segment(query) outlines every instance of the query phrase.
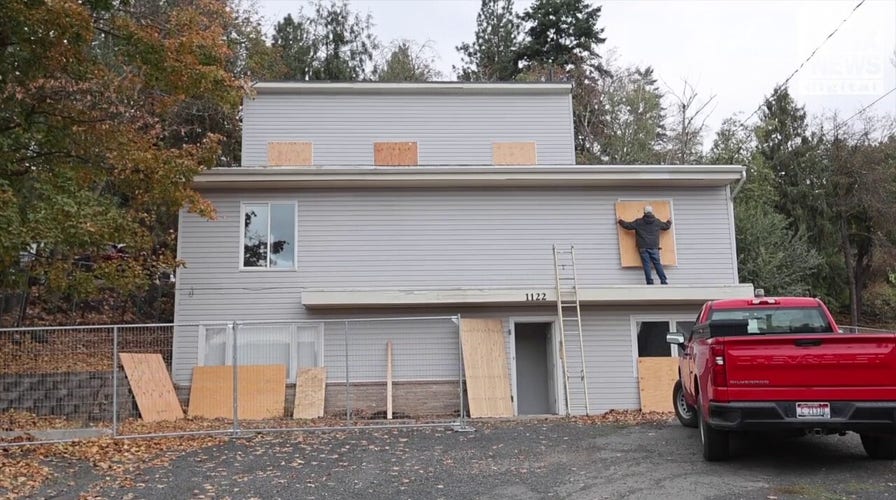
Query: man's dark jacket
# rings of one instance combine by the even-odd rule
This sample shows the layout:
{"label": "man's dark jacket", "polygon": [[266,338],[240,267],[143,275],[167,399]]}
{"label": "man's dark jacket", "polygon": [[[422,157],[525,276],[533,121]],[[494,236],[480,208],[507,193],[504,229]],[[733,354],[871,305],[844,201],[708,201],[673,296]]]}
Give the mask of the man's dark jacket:
{"label": "man's dark jacket", "polygon": [[662,230],[668,230],[671,226],[671,220],[664,222],[660,221],[651,213],[647,213],[642,217],[630,222],[619,219],[619,225],[628,230],[634,230],[636,233],[636,244],[639,249],[659,249],[659,232]]}

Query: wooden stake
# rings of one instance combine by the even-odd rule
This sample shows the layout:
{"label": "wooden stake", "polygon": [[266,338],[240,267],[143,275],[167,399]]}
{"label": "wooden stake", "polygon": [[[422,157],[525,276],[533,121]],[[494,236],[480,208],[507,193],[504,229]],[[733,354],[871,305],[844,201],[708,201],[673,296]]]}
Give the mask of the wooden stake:
{"label": "wooden stake", "polygon": [[387,419],[392,420],[392,409],[392,343],[391,340],[387,342],[387,375],[386,373],[387,380],[386,385],[387,413]]}

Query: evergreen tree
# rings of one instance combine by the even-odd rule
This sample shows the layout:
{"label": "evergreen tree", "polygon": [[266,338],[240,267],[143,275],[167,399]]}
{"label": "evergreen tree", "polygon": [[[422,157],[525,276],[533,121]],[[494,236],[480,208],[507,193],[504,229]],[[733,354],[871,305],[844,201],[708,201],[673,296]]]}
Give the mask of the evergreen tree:
{"label": "evergreen tree", "polygon": [[600,159],[603,163],[614,164],[656,164],[661,162],[666,135],[665,124],[665,110],[662,104],[663,93],[659,87],[651,67],[633,68],[615,71],[613,75],[602,79],[602,92],[603,134],[600,151]]}
{"label": "evergreen tree", "polygon": [[567,71],[574,67],[585,67],[600,72],[604,71],[598,51],[599,46],[607,40],[602,37],[603,29],[597,26],[601,11],[601,6],[590,6],[586,0],[537,0],[522,14],[522,19],[527,26],[525,33],[525,39],[518,52],[518,60],[527,67],[547,66],[551,71],[562,70]]}
{"label": "evergreen tree", "polygon": [[279,22],[275,25],[272,37],[272,45],[281,64],[280,68],[276,69],[273,74],[269,75],[272,79],[285,79],[303,81],[311,78],[311,71],[315,54],[317,50],[311,29],[306,18],[300,10],[296,19],[289,13]]}
{"label": "evergreen tree", "polygon": [[509,81],[515,79],[519,73],[516,53],[519,46],[522,26],[519,17],[513,10],[513,0],[482,0],[480,10],[477,16],[477,25],[474,42],[464,43],[455,48],[464,56],[461,68],[453,67],[458,79],[464,81]]}
{"label": "evergreen tree", "polygon": [[272,75],[274,79],[351,81],[363,80],[369,78],[374,55],[380,45],[372,31],[372,20],[370,15],[363,17],[351,10],[346,0],[338,1],[334,0],[327,4],[319,0],[314,4],[313,15],[307,16],[300,10],[295,18],[290,14],[275,25],[272,43],[281,61],[280,72]]}
{"label": "evergreen tree", "polygon": [[393,43],[385,58],[374,67],[374,78],[379,81],[401,82],[406,81],[432,81],[440,78],[441,74],[434,66],[433,62],[434,58],[428,53],[430,49],[427,44],[419,45],[410,40],[401,40]]}

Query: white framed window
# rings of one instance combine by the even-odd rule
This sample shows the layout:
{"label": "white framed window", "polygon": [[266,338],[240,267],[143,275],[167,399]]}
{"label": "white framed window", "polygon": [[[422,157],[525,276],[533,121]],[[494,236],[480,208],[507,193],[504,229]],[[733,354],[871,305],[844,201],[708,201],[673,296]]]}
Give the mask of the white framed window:
{"label": "white framed window", "polygon": [[673,345],[666,342],[666,334],[670,332],[678,332],[689,334],[695,323],[692,317],[677,315],[634,315],[630,317],[632,341],[632,365],[634,377],[638,376],[637,361],[638,357],[676,357],[680,355],[679,346]]}
{"label": "white framed window", "polygon": [[[287,381],[292,382],[296,380],[298,369],[323,366],[324,360],[324,329],[322,323],[271,324],[240,325],[237,335],[237,365],[259,365],[282,364],[287,367]],[[199,329],[198,366],[233,365],[234,337],[232,324],[226,323],[200,324]]]}
{"label": "white framed window", "polygon": [[296,218],[297,206],[296,202],[242,202],[241,206],[240,261],[240,269],[275,269],[288,270],[296,268],[297,256]]}

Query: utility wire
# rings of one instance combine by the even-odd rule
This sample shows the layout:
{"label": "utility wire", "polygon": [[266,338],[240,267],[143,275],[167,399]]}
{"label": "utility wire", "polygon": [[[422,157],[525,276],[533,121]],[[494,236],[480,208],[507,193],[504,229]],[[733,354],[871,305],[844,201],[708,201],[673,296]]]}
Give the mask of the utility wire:
{"label": "utility wire", "polygon": [[896,86],[884,94],[880,96],[872,102],[858,111],[854,114],[842,122],[832,131],[832,135],[834,135],[845,126],[848,122],[857,117],[876,104],[888,96],[896,91]]}
{"label": "utility wire", "polygon": [[787,87],[787,85],[791,80],[815,55],[822,46],[835,35],[838,31],[848,20],[852,16],[856,10],[864,4],[867,0],[860,0],[831,33],[828,34],[821,42],[795,70],[786,78],[782,84],[776,87],[772,94],[768,97],[745,119],[741,123],[742,127],[768,102],[775,97],[779,90]]}

